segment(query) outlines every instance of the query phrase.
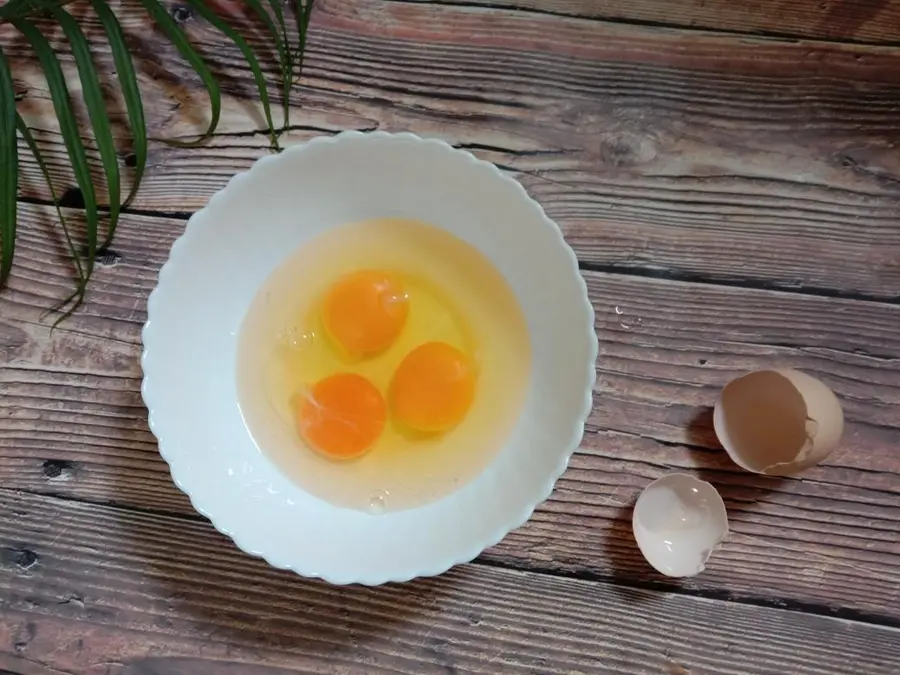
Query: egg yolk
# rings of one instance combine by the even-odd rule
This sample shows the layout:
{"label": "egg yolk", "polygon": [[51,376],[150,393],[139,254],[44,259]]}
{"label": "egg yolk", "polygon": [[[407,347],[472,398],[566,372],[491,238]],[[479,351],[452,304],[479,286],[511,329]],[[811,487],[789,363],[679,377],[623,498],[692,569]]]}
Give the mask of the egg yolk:
{"label": "egg yolk", "polygon": [[384,429],[387,413],[385,400],[377,388],[368,379],[353,373],[339,373],[320,380],[303,396],[298,398],[295,412],[298,430],[307,444],[320,453],[335,459],[352,459],[364,453],[375,443]]}
{"label": "egg yolk", "polygon": [[389,395],[392,412],[400,422],[414,430],[427,433],[443,432],[457,425],[466,414],[474,398],[476,379],[474,369],[466,355],[458,349],[444,342],[431,342],[418,346],[405,357],[395,372],[391,383]]}
{"label": "egg yolk", "polygon": [[396,339],[404,327],[408,313],[408,299],[402,284],[392,275],[382,271],[366,270],[350,274],[337,281],[328,291],[324,300],[322,315],[324,326],[330,338],[352,357],[359,358],[379,353],[389,347]]}

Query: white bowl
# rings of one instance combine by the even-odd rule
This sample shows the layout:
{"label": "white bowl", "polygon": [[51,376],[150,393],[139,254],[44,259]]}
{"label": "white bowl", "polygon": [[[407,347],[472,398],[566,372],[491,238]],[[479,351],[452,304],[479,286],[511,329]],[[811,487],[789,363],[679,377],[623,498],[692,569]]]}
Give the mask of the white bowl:
{"label": "white bowl", "polygon": [[[583,435],[583,423],[591,408],[597,346],[591,305],[574,255],[557,228],[519,184],[488,163],[439,141],[403,134],[345,132],[333,137],[322,137],[259,160],[249,171],[237,175],[190,219],[184,234],[175,244],[148,304],[148,321],[143,330],[143,398],[150,412],[150,425],[177,486],[189,496],[195,508],[246,552],[265,558],[273,566],[336,583],[377,584],[442,573],[455,564],[471,560],[528,519],[536,506],[548,497]],[[533,358],[530,391],[506,445],[482,474],[449,496],[419,508],[377,515],[339,508],[306,493],[290,481],[257,448],[239,413],[236,385],[236,355],[240,324],[259,287],[286,257],[324,229],[377,217],[402,217],[424,221],[453,233],[488,257],[506,279],[522,307],[530,335]]]}

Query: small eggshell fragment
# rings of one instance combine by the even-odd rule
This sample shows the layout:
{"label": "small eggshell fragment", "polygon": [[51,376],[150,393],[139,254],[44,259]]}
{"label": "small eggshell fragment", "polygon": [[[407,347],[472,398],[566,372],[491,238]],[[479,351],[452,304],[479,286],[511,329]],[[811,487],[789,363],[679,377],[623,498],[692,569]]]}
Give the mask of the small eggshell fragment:
{"label": "small eggshell fragment", "polygon": [[835,394],[822,382],[796,369],[756,371],[731,381],[723,390],[715,406],[713,419],[715,431],[724,448],[735,463],[748,471],[771,475],[792,475],[823,461],[837,445],[843,430],[843,413]]}
{"label": "small eggshell fragment", "polygon": [[646,487],[635,504],[632,521],[634,537],[645,559],[658,571],[667,576],[676,577],[694,576],[704,570],[705,564],[713,550],[728,534],[727,513],[721,496],[711,484],[686,474],[677,473],[663,476]]}

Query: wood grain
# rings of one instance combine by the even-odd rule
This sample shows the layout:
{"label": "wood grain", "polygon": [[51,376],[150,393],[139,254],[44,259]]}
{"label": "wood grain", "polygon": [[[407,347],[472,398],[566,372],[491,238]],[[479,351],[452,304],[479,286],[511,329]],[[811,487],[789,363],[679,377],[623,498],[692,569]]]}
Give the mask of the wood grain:
{"label": "wood grain", "polygon": [[[900,52],[894,49],[728,37],[613,24],[533,13],[417,3],[323,0],[315,13],[305,79],[294,95],[296,128],[287,143],[345,128],[403,130],[439,136],[499,164],[517,176],[562,227],[584,264],[592,268],[893,301],[900,299],[900,127]],[[184,25],[203,52],[215,55],[226,93],[220,134],[205,148],[187,150],[155,145],[136,209],[185,213],[195,211],[234,174],[265,153],[267,144],[252,83],[236,50],[204,23],[192,18]],[[119,10],[127,31],[138,40],[153,134],[189,138],[203,121],[205,101],[189,71],[170,48],[145,30],[144,15],[129,2]],[[30,92],[21,109],[41,132],[60,186],[73,185],[38,69],[29,51],[14,43],[6,52],[15,58],[15,74]],[[24,166],[24,195],[34,200],[48,197],[32,163]],[[108,50],[98,45],[97,61],[110,69]]]}
{"label": "wood grain", "polygon": [[[688,591],[768,602],[807,603],[888,623],[900,621],[900,580],[894,562],[900,553],[900,470],[895,451],[900,434],[900,306],[601,273],[585,272],[601,343],[595,404],[582,447],[553,497],[528,524],[486,555],[486,561],[526,568],[671,587],[670,583],[651,573],[630,540],[630,504],[647,482],[671,470],[693,471],[718,485],[730,508],[733,536],[703,575],[682,585]],[[185,224],[179,220],[128,215],[122,219],[116,261],[100,269],[87,306],[51,335],[39,310],[67,290],[65,259],[54,259],[47,208],[24,205],[22,260],[0,305],[0,476],[7,487],[189,516],[194,514],[187,499],[175,489],[148,428],[140,396],[139,339],[147,294],[167,250]],[[791,480],[760,478],[737,470],[719,449],[710,426],[709,410],[722,384],[744,371],[768,367],[798,367],[821,376],[840,395],[848,421],[844,447],[825,464]]]}
{"label": "wood grain", "polygon": [[[636,0],[629,2],[614,0],[437,0],[438,4],[501,9],[600,20],[655,24],[688,29],[721,31],[791,37],[897,44],[900,33],[900,3],[895,0],[831,0],[824,2],[813,0],[761,0],[750,3],[721,0]],[[394,2],[418,2],[429,4],[436,0],[390,0]]]}
{"label": "wood grain", "polygon": [[208,525],[0,490],[0,667],[25,675],[102,672],[118,675],[232,675],[440,673],[579,674],[714,673],[718,675],[823,675],[842,662],[856,675],[888,675],[900,667],[900,630],[790,611],[712,602],[673,594],[652,593],[481,566],[465,566],[439,578],[377,588],[341,588],[300,579],[240,553]]}
{"label": "wood grain", "polygon": [[[552,497],[525,526],[471,564],[438,579],[376,589],[340,589],[298,579],[243,554],[205,522],[175,488],[149,431],[140,393],[140,331],[156,275],[187,218],[234,174],[268,151],[257,94],[238,51],[181,4],[169,5],[223,80],[221,130],[205,147],[188,150],[153,144],[146,181],[113,246],[100,260],[87,305],[55,332],[44,312],[71,289],[72,272],[52,210],[30,203],[49,199],[33,161],[24,162],[18,262],[0,307],[0,672],[21,675],[279,675],[287,673],[660,673],[667,675],[829,674],[886,675],[900,670],[900,461],[900,124],[900,50],[868,43],[897,42],[898,2],[891,0],[810,3],[636,0],[628,4],[595,0],[317,0],[305,77],[295,91],[289,144],[345,128],[407,130],[444,138],[515,174],[562,227],[582,263],[601,341],[595,402],[582,445]],[[723,384],[739,373],[762,367],[799,367],[822,378],[839,394],[847,416],[845,443],[825,464],[792,479],[767,479],[739,471],[720,450],[710,426],[710,407]],[[713,482],[726,499],[733,533],[699,577],[677,583],[650,572],[630,534],[631,504],[647,482],[670,471],[688,471]],[[153,135],[188,138],[203,128],[206,100],[194,76],[148,22],[135,0],[114,5],[135,50]],[[76,228],[79,202],[39,68],[22,40],[0,26],[26,116],[37,131]],[[130,147],[107,48],[85,2],[70,5],[89,35],[108,90],[124,168]],[[226,0],[214,4],[240,22],[262,55],[273,45]],[[816,38],[790,41],[701,32],[697,27]],[[58,35],[55,41],[70,72],[72,61]],[[265,70],[273,89],[277,78],[270,61]]]}

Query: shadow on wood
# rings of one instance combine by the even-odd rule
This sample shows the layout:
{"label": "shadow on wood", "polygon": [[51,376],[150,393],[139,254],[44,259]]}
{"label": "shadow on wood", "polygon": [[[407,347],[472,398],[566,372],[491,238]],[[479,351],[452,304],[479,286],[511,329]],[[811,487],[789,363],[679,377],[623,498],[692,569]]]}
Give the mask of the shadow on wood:
{"label": "shadow on wood", "polygon": [[[157,597],[165,600],[167,612],[189,617],[198,626],[218,626],[216,639],[239,642],[252,641],[257,648],[276,651],[295,650],[321,652],[324,644],[329,659],[353,658],[361,640],[379,640],[420,622],[422,616],[434,611],[448,591],[447,583],[440,584],[431,579],[375,587],[359,586],[338,586],[300,576],[291,571],[275,569],[262,559],[235,551],[235,544],[223,534],[210,533],[208,543],[217,542],[224,554],[196,558],[196,549],[185,556],[176,548],[166,557],[153,552],[143,553],[148,535],[133,521],[123,519],[120,523],[122,539],[134,542],[133,554]],[[132,665],[131,675],[209,673],[200,662],[157,663],[152,659]],[[210,586],[205,571],[232,579],[231,588],[223,588],[221,582]],[[219,602],[209,603],[210,589],[217,589]],[[158,619],[166,623],[165,612]]]}
{"label": "shadow on wood", "polygon": [[636,591],[634,587],[638,586],[642,588],[651,586],[665,590],[673,590],[679,588],[681,584],[679,579],[665,576],[654,569],[644,559],[634,537],[632,526],[632,513],[637,498],[633,498],[630,502],[617,508],[614,518],[610,524],[604,531],[604,542],[605,552],[610,564],[614,591],[627,601],[640,604],[658,601],[657,596]]}

